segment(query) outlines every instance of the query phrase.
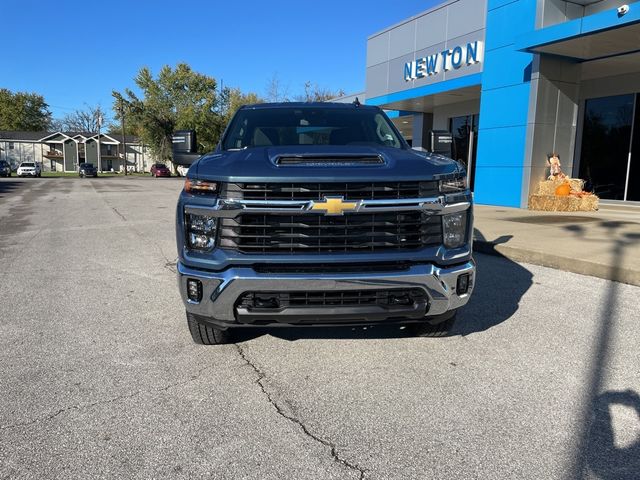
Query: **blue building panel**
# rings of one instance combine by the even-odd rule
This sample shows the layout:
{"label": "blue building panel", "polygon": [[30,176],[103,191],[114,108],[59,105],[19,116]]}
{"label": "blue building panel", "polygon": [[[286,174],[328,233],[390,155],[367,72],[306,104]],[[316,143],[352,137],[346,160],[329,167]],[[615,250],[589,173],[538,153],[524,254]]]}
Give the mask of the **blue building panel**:
{"label": "blue building panel", "polygon": [[494,10],[494,9],[502,7],[510,3],[513,3],[518,0],[488,0],[488,11]]}
{"label": "blue building panel", "polygon": [[486,57],[482,81],[482,90],[488,90],[521,84],[530,80],[531,73],[532,55],[521,52],[515,52],[511,44],[491,51]]}
{"label": "blue building panel", "polygon": [[[488,11],[486,49],[480,112],[480,127],[475,172],[475,194],[477,203],[516,207],[520,207],[521,203],[530,92],[530,66],[534,55],[518,51],[515,44],[516,37],[525,30],[534,30],[536,13],[536,0],[516,0]],[[498,2],[490,2],[490,6],[496,6]]]}
{"label": "blue building panel", "polygon": [[482,92],[480,120],[480,130],[518,126],[526,125],[528,116],[530,85],[528,82]]}
{"label": "blue building panel", "polygon": [[488,11],[487,15],[486,36],[486,51],[489,52],[494,49],[500,48],[515,43],[516,39],[523,32],[535,29],[536,7],[536,0],[517,0]]}
{"label": "blue building panel", "polygon": [[499,170],[476,169],[474,200],[476,204],[521,208],[521,191],[520,186],[525,168],[519,167],[513,167],[511,168],[503,168]]}
{"label": "blue building panel", "polygon": [[637,5],[632,5],[630,8],[628,13],[623,16],[619,15],[615,8],[592,15],[587,16],[582,19],[581,26],[581,34],[586,35],[588,34],[632,24],[640,22],[640,10]]}

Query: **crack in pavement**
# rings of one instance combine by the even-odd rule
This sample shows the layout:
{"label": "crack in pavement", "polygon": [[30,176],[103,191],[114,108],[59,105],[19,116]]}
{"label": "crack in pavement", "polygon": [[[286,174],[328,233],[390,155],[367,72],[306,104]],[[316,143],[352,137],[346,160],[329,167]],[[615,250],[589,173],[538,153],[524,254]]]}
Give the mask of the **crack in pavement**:
{"label": "crack in pavement", "polygon": [[28,426],[45,421],[49,421],[66,412],[74,410],[80,411],[103,405],[114,403],[121,400],[127,400],[146,393],[154,393],[163,392],[173,388],[182,386],[197,380],[201,376],[204,371],[214,368],[214,366],[208,366],[200,369],[187,380],[172,383],[160,388],[138,390],[129,394],[124,394],[105,400],[100,400],[87,404],[74,405],[62,408],[48,415],[22,422],[0,426],[0,431],[8,430],[24,426]]}
{"label": "crack in pavement", "polygon": [[121,213],[114,207],[110,206],[110,207],[122,220],[126,222],[127,220],[125,216]]}
{"label": "crack in pavement", "polygon": [[239,354],[239,355],[246,364],[253,369],[257,376],[256,384],[257,384],[268,401],[274,408],[278,414],[287,420],[299,426],[304,434],[316,442],[330,449],[330,453],[335,461],[359,474],[359,480],[364,480],[366,475],[366,470],[356,464],[350,462],[339,455],[335,444],[312,433],[304,423],[297,418],[286,413],[278,403],[273,398],[266,388],[263,381],[267,375],[248,358],[244,350],[239,344],[234,344]]}

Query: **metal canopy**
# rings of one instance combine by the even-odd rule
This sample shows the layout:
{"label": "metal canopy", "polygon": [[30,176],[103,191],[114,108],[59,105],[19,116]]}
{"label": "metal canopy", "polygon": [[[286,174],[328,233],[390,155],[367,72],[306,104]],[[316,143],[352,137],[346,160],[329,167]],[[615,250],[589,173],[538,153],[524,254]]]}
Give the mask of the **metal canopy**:
{"label": "metal canopy", "polygon": [[630,25],[555,42],[536,46],[529,47],[527,50],[534,53],[551,54],[564,57],[568,57],[580,61],[585,61],[626,54],[640,50],[640,24],[632,24]]}
{"label": "metal canopy", "polygon": [[387,103],[379,106],[385,109],[412,112],[433,112],[434,107],[436,107],[480,98],[481,90],[480,84],[479,85],[451,90],[444,92]]}

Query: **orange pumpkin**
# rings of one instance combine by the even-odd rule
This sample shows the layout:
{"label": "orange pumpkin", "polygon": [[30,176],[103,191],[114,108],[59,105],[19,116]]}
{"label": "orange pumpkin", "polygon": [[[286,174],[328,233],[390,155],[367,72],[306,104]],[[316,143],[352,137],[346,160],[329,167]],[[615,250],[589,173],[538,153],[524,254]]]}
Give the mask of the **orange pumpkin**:
{"label": "orange pumpkin", "polygon": [[569,183],[568,182],[564,182],[556,188],[555,193],[556,196],[569,196],[571,192],[571,188]]}

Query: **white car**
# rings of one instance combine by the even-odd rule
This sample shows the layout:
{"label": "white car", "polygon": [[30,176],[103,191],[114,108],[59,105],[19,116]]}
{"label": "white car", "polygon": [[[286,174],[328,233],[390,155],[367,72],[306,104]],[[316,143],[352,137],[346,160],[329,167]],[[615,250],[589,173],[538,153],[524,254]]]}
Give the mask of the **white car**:
{"label": "white car", "polygon": [[19,177],[26,176],[41,177],[41,169],[38,163],[32,162],[22,162],[17,170],[17,174]]}

